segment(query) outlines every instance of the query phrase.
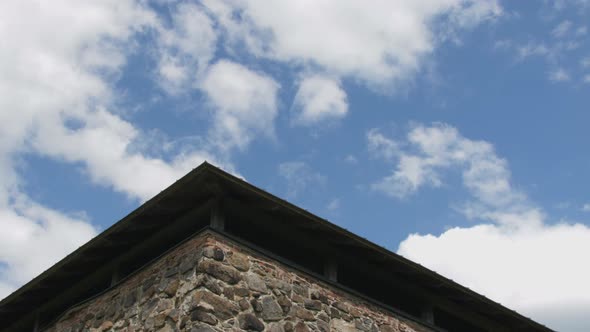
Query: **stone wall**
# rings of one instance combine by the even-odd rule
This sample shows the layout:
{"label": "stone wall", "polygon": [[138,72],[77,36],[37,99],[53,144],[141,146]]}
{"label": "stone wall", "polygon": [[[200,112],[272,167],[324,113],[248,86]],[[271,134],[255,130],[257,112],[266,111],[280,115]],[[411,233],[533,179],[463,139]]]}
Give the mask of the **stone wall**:
{"label": "stone wall", "polygon": [[431,330],[395,315],[383,309],[321,282],[306,275],[236,244],[225,237],[211,232],[205,232],[179,246],[139,272],[129,277],[110,290],[68,311],[55,323],[44,331],[56,332],[95,331],[157,331],[162,332],[185,331],[195,332],[238,331],[306,332],[349,331],[426,332]]}

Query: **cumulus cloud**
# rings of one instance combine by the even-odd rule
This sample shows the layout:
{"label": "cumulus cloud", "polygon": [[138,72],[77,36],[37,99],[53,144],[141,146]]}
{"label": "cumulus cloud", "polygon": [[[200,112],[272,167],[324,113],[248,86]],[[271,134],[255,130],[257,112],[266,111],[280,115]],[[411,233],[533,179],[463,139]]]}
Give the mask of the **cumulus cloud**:
{"label": "cumulus cloud", "polygon": [[96,234],[96,228],[88,218],[42,205],[34,201],[23,192],[19,165],[24,154],[38,155],[82,166],[83,171],[96,183],[113,189],[137,200],[144,200],[152,196],[206,158],[213,159],[207,151],[195,146],[184,146],[172,157],[164,157],[160,151],[141,149],[141,141],[151,138],[123,117],[116,106],[118,97],[112,86],[133,50],[135,38],[148,30],[158,28],[159,23],[153,12],[144,3],[129,0],[81,1],[56,0],[49,4],[32,1],[4,1],[0,3],[0,36],[3,46],[0,50],[0,123],[0,207],[2,234],[0,249],[0,289],[6,294],[35,275]]}
{"label": "cumulus cloud", "polygon": [[209,142],[221,149],[224,154],[233,149],[244,150],[257,135],[274,137],[274,122],[277,112],[277,92],[280,86],[275,80],[266,74],[249,69],[243,64],[227,60],[219,60],[212,63],[220,37],[220,32],[217,26],[220,18],[211,17],[211,8],[196,3],[182,3],[171,7],[171,16],[169,25],[158,21],[156,26],[158,44],[157,48],[158,72],[155,80],[168,93],[174,95],[193,92],[197,90],[204,94],[212,112],[213,127],[209,132]]}
{"label": "cumulus cloud", "polygon": [[294,102],[293,110],[295,114],[293,120],[295,124],[304,125],[312,125],[332,119],[338,119],[344,117],[348,111],[347,94],[342,88],[339,81],[331,78],[318,75],[312,75],[304,78],[300,83]]}
{"label": "cumulus cloud", "polygon": [[175,94],[191,90],[195,81],[207,67],[216,50],[217,33],[214,29],[213,22],[200,6],[190,3],[182,3],[172,8],[170,28],[162,24],[157,25],[158,33],[158,65],[156,78],[159,85],[163,87],[168,93]]}
{"label": "cumulus cloud", "polygon": [[277,93],[280,86],[275,80],[265,74],[253,71],[240,64],[225,60],[221,60],[210,67],[206,75],[200,84],[200,88],[205,92],[212,106],[214,113],[214,122],[211,134],[213,142],[224,150],[228,150],[232,148],[245,149],[255,136],[261,134],[270,137],[274,136],[274,120],[277,114]]}
{"label": "cumulus cloud", "polygon": [[[463,185],[471,197],[467,202],[452,203],[455,209],[467,218],[479,223],[469,227],[453,227],[439,234],[412,234],[399,245],[398,253],[424,265],[478,292],[556,329],[566,331],[587,331],[590,327],[586,317],[590,314],[590,289],[587,284],[590,273],[590,267],[573,258],[590,250],[590,228],[582,224],[563,220],[550,223],[544,209],[531,202],[527,195],[513,186],[507,161],[496,154],[493,146],[488,142],[468,139],[460,134],[456,128],[443,124],[435,124],[430,126],[418,125],[411,129],[405,138],[403,147],[397,155],[393,172],[375,184],[374,188],[396,198],[406,197],[426,186],[440,186],[449,172],[459,170]],[[562,308],[572,310],[566,315],[554,314],[558,312],[563,313]]]}
{"label": "cumulus cloud", "polygon": [[40,126],[32,140],[32,146],[41,154],[70,163],[79,163],[83,165],[87,173],[96,184],[110,187],[116,191],[123,193],[134,199],[146,200],[165,188],[197,165],[206,160],[223,165],[214,155],[204,150],[196,150],[180,151],[170,159],[158,158],[134,149],[136,142],[143,139],[146,134],[142,133],[130,123],[111,113],[100,109],[87,114],[78,120],[80,124],[75,130],[64,126],[63,119],[44,116],[44,125]]}
{"label": "cumulus cloud", "polygon": [[502,11],[497,1],[458,0],[376,1],[369,5],[362,1],[275,1],[271,2],[252,0],[237,1],[207,0],[203,2],[223,28],[229,41],[241,49],[246,49],[256,56],[319,68],[333,75],[357,78],[372,85],[382,85],[409,79],[420,70],[424,59],[432,53],[436,45],[455,31],[467,28],[500,15]]}
{"label": "cumulus cloud", "polygon": [[3,231],[0,234],[0,262],[4,265],[0,267],[0,298],[4,297],[25,281],[31,278],[49,267],[66,254],[80,246],[97,234],[97,229],[85,218],[66,214],[43,206],[32,201],[24,195],[19,195],[12,203],[0,205],[0,218]]}
{"label": "cumulus cloud", "polygon": [[[515,194],[509,183],[509,173],[505,166],[505,161],[495,155],[493,148],[489,143],[481,141],[474,141],[463,138],[455,128],[442,124],[438,124],[431,127],[417,126],[410,131],[407,136],[407,144],[416,149],[415,154],[396,150],[388,146],[392,144],[390,140],[374,130],[368,132],[369,149],[380,155],[389,159],[397,155],[398,161],[397,166],[391,175],[374,184],[373,188],[384,192],[392,196],[401,198],[414,193],[423,186],[432,186],[436,187],[442,184],[440,171],[453,166],[459,166],[463,168],[463,177],[465,185],[486,204],[495,205]],[[380,145],[388,148],[381,148],[381,152],[375,148],[377,137]]]}
{"label": "cumulus cloud", "polygon": [[[0,81],[0,90],[5,97],[0,102],[2,108],[10,111],[1,113],[2,141],[5,145],[4,153],[9,156],[25,150],[67,162],[82,164],[93,180],[135,198],[146,199],[157,192],[190,169],[189,164],[210,157],[206,151],[189,146],[176,156],[168,160],[139,149],[139,142],[147,135],[119,114],[115,104],[117,97],[111,86],[110,73],[120,71],[132,49],[126,45],[144,30],[159,26],[150,9],[133,1],[106,1],[94,4],[78,2],[58,1],[48,8],[27,7],[27,2],[6,3],[4,24],[11,26],[11,20],[27,17],[37,22],[21,30],[18,36],[8,35],[3,39],[7,45],[0,64],[5,75]],[[64,17],[72,21],[63,24]],[[101,58],[102,62],[87,60]]]}
{"label": "cumulus cloud", "polygon": [[[88,104],[104,98],[109,100],[110,92],[101,74],[108,75],[115,74],[125,60],[124,52],[120,51],[119,44],[151,22],[152,16],[142,7],[130,1],[104,1],[99,3],[58,1],[46,5],[27,1],[3,1],[0,5],[0,39],[4,42],[0,52],[0,94],[0,160],[0,216],[0,224],[2,228],[0,251],[0,288],[2,297],[96,234],[95,228],[88,220],[46,207],[33,201],[20,191],[21,181],[17,168],[19,155],[23,153],[39,153],[35,144],[51,138],[41,133],[39,129],[47,125],[47,119],[62,120],[70,116],[81,117],[88,113]],[[61,126],[67,125],[62,121]]]}
{"label": "cumulus cloud", "polygon": [[[464,285],[559,331],[577,332],[588,331],[590,325],[587,320],[590,304],[589,289],[586,282],[590,276],[590,269],[587,264],[581,264],[575,257],[579,257],[580,253],[590,251],[590,228],[584,225],[564,222],[553,225],[543,225],[531,226],[524,219],[521,226],[508,230],[499,225],[483,224],[466,228],[452,228],[439,235],[411,235],[399,245],[398,252],[409,259],[416,261]],[[568,314],[563,313],[565,307]]]}
{"label": "cumulus cloud", "polygon": [[292,161],[279,164],[278,171],[279,175],[285,179],[287,183],[287,197],[294,198],[298,195],[311,187],[316,188],[325,184],[326,180],[325,176],[313,170],[307,163],[300,161]]}

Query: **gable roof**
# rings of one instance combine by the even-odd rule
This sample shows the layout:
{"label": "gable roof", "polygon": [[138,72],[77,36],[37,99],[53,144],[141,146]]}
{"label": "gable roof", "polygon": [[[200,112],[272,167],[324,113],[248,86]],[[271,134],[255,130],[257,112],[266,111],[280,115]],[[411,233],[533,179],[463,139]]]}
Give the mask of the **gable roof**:
{"label": "gable roof", "polygon": [[[205,162],[167,188],[122,219],[4,299],[0,303],[0,326],[9,327],[16,321],[27,322],[0,331],[20,330],[20,326],[27,326],[39,315],[44,322],[49,322],[73,305],[99,293],[111,285],[113,273],[123,266],[129,270],[138,268],[195,232],[210,225],[211,214],[220,204],[229,211],[228,220],[236,220],[226,227],[229,234],[255,241],[259,233],[270,232],[281,241],[288,241],[289,234],[301,234],[309,239],[311,250],[320,250],[325,255],[338,255],[344,259],[366,264],[365,268],[389,278],[395,278],[448,305],[491,322],[498,322],[509,331],[552,331],[546,327],[411,261],[281,199]],[[312,261],[306,268],[313,271],[314,266]]]}

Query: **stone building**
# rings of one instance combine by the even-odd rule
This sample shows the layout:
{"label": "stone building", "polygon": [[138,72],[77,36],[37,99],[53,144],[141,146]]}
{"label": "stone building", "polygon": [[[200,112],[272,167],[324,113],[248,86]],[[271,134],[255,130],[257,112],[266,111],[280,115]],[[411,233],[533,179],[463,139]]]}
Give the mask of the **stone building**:
{"label": "stone building", "polygon": [[225,331],[317,332],[333,331],[404,332],[552,331],[547,328],[460,285],[247,183],[211,165],[204,163],[99,235],[0,302],[0,331],[65,331],[179,331],[202,332]]}

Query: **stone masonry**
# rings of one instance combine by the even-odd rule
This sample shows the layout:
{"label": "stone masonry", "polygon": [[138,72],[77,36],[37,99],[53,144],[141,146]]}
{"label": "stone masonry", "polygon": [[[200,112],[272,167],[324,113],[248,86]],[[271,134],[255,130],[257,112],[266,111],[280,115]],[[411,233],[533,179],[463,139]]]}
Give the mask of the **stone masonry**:
{"label": "stone masonry", "polygon": [[310,332],[350,332],[354,331],[375,332],[428,332],[432,330],[398,316],[384,309],[313,278],[303,273],[248,249],[219,234],[206,231],[183,243],[143,269],[127,278],[108,291],[68,311],[44,331],[55,332],[102,331],[147,331],[170,332],[180,331],[199,332],[230,331]]}

